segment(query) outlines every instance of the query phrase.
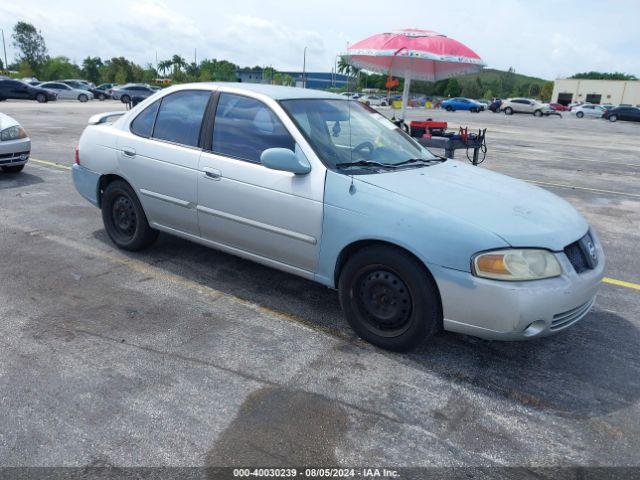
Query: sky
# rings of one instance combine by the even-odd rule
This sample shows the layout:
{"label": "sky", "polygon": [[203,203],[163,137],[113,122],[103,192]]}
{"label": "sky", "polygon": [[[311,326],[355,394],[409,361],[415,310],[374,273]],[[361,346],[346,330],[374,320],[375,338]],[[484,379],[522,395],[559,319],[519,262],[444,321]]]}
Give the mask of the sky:
{"label": "sky", "polygon": [[17,54],[10,37],[13,26],[20,20],[31,22],[42,32],[51,56],[64,55],[80,64],[85,56],[99,56],[104,59],[120,55],[143,65],[168,58],[177,53],[189,60],[207,58],[226,59],[242,66],[269,65],[279,70],[302,70],[304,46],[307,46],[307,71],[330,71],[337,55],[345,51],[348,45],[374,34],[405,28],[420,28],[434,30],[464,43],[481,56],[489,68],[506,69],[513,67],[519,73],[552,79],[584,71],[618,71],[640,75],[640,0],[584,0],[580,1],[514,0],[457,1],[405,0],[398,2],[375,0],[261,0],[141,0],[96,2],[71,0],[21,0],[0,3],[0,26],[4,31],[9,61]]}

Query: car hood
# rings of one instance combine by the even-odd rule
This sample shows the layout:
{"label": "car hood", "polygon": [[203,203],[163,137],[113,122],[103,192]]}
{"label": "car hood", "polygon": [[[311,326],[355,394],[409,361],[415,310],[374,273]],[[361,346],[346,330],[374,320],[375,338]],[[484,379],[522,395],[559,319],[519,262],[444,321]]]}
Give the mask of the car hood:
{"label": "car hood", "polygon": [[357,176],[359,180],[410,199],[432,209],[436,209],[446,215],[451,215],[497,235],[514,247],[536,247],[559,251],[585,234],[589,228],[587,222],[568,202],[545,190],[522,181],[478,167],[452,160],[448,160],[440,164],[428,167],[406,169],[401,171]]}
{"label": "car hood", "polygon": [[10,127],[13,126],[18,125],[20,124],[16,120],[9,116],[3,113],[0,113],[0,131]]}

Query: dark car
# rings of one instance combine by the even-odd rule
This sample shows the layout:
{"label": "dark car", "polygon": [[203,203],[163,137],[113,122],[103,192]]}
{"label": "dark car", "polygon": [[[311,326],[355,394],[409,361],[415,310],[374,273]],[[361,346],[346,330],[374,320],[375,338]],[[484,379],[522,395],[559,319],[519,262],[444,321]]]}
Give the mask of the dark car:
{"label": "dark car", "polygon": [[640,109],[635,107],[620,106],[609,110],[605,111],[602,117],[612,122],[619,120],[631,121],[640,122]]}
{"label": "dark car", "polygon": [[502,99],[494,99],[490,104],[488,107],[488,110],[493,111],[491,112],[497,113],[500,111],[500,107],[502,103]]}
{"label": "dark car", "polygon": [[57,99],[57,93],[39,87],[30,85],[22,81],[10,79],[0,79],[0,101],[8,99],[16,99],[35,100],[41,103],[49,101],[53,101]]}
{"label": "dark car", "polygon": [[86,82],[75,80],[64,80],[59,81],[73,88],[87,90],[94,94],[94,98],[95,98],[101,101],[111,98],[111,95],[105,90],[97,88]]}

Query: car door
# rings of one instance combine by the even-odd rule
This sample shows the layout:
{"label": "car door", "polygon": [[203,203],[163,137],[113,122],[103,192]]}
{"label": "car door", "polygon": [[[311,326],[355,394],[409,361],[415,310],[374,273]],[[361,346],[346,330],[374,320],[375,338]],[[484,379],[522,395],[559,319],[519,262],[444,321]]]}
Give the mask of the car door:
{"label": "car door", "polygon": [[260,153],[269,148],[287,148],[304,157],[303,138],[286,115],[277,104],[268,105],[259,99],[230,93],[221,93],[218,98],[210,147],[201,154],[198,181],[198,217],[201,234],[204,238],[235,251],[244,252],[254,259],[308,276],[316,270],[323,212],[324,169],[316,168],[304,176],[270,169],[260,163]]}
{"label": "car door", "polygon": [[119,165],[124,175],[134,186],[151,224],[157,228],[199,236],[196,208],[197,194],[198,161],[201,149],[199,145],[200,130],[204,113],[211,94],[211,90],[182,90],[167,95],[148,106],[133,119],[128,130],[118,140]]}
{"label": "car door", "polygon": [[29,89],[27,85],[22,82],[18,81],[10,80],[10,94],[9,98],[16,99],[29,99]]}

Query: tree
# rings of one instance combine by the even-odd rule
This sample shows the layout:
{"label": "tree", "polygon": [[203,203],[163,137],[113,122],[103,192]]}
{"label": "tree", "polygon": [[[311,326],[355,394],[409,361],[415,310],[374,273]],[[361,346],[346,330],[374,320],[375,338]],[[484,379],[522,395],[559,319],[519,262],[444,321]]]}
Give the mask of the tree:
{"label": "tree", "polygon": [[494,99],[494,95],[491,89],[489,89],[484,92],[483,98],[488,100],[492,100]]}
{"label": "tree", "polygon": [[20,62],[18,70],[19,72],[19,76],[23,78],[33,77],[35,74],[30,65],[26,60],[24,60]]}
{"label": "tree", "polygon": [[2,61],[2,59],[0,59],[0,71],[3,71],[4,69],[4,65]]}
{"label": "tree", "polygon": [[20,53],[17,58],[18,62],[26,61],[33,73],[38,74],[41,67],[48,58],[46,44],[41,32],[37,30],[33,25],[27,22],[19,21],[14,27],[12,37],[14,47],[18,49]]}
{"label": "tree", "polygon": [[286,74],[282,76],[282,84],[286,86],[293,86],[294,84],[294,80],[290,75]]}
{"label": "tree", "polygon": [[539,84],[537,83],[532,83],[529,88],[529,97],[535,98],[539,97],[541,92],[541,88]]}
{"label": "tree", "polygon": [[104,65],[100,57],[89,57],[84,58],[82,65],[82,74],[85,79],[96,84],[100,84],[100,68]]}
{"label": "tree", "polygon": [[283,79],[282,74],[281,74],[278,72],[274,74],[273,79],[273,84],[276,85],[282,85],[283,83]]}
{"label": "tree", "polygon": [[444,94],[449,97],[455,97],[460,95],[461,93],[461,88],[459,82],[455,78],[451,78],[447,80],[447,85],[445,89]]}
{"label": "tree", "polygon": [[540,95],[541,99],[545,102],[547,102],[551,101],[554,83],[549,81],[545,82],[541,88]]}
{"label": "tree", "polygon": [[166,74],[166,72],[170,70],[172,65],[171,60],[163,60],[165,61],[160,61],[157,66],[158,71],[162,72],[163,78]]}
{"label": "tree", "polygon": [[177,54],[174,54],[171,59],[171,63],[173,68],[173,75],[176,76],[181,70],[187,66],[187,64],[184,58]]}
{"label": "tree", "polygon": [[[478,86],[477,82],[470,82],[464,84],[462,88],[461,94],[466,97],[474,99],[479,98],[482,94],[482,89]],[[452,95],[455,96],[457,95]]]}
{"label": "tree", "polygon": [[609,73],[605,72],[590,71],[590,72],[577,73],[569,78],[576,79],[584,79],[607,80],[639,80],[635,75],[618,72],[613,72]]}
{"label": "tree", "polygon": [[80,70],[78,66],[73,63],[66,57],[62,56],[57,56],[59,57],[49,58],[42,66],[40,72],[40,78],[43,80],[52,80],[68,78],[74,78],[80,76]]}
{"label": "tree", "polygon": [[262,76],[264,82],[265,81],[268,83],[272,83],[273,77],[275,75],[276,71],[274,68],[270,67],[264,67],[263,72]]}
{"label": "tree", "polygon": [[338,61],[338,72],[345,75],[350,76],[356,76],[361,70],[359,69],[348,62],[344,57],[340,57]]}

